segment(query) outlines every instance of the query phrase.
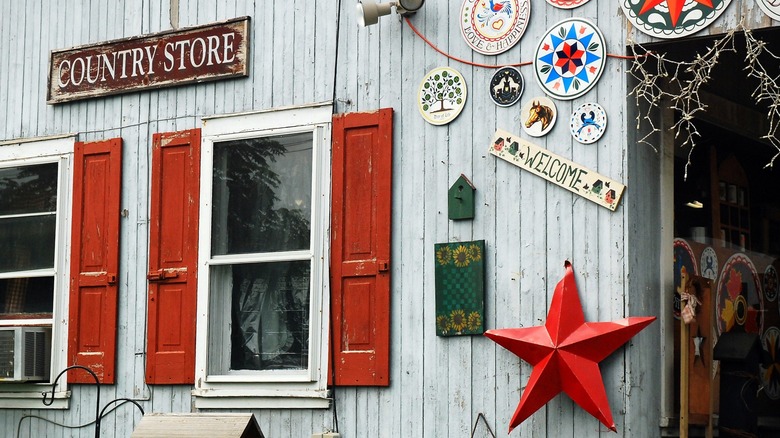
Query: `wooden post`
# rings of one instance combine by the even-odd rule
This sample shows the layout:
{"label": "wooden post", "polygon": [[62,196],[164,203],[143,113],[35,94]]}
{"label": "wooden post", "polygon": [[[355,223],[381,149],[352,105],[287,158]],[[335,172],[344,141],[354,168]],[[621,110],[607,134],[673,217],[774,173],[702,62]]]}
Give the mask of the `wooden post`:
{"label": "wooden post", "polygon": [[[689,338],[689,326],[681,318],[679,322],[681,324],[680,331],[680,421],[680,430],[679,434],[680,438],[687,438],[689,426],[688,410],[689,406],[689,380],[688,376]],[[686,305],[685,301],[681,301],[681,309]]]}

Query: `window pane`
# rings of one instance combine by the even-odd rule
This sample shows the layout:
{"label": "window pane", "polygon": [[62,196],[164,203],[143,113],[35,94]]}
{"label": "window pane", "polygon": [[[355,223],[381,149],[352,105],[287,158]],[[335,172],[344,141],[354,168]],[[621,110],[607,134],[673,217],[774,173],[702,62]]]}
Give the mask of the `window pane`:
{"label": "window pane", "polygon": [[48,214],[43,216],[21,217],[0,219],[0,254],[4,254],[0,259],[0,272],[7,272],[37,269],[50,268],[54,267],[54,257],[56,218],[55,214]]}
{"label": "window pane", "polygon": [[[230,334],[223,329],[228,325],[217,316],[211,319],[212,353],[216,362],[224,362],[220,365],[212,361],[211,372],[225,373],[228,366],[230,370],[304,370],[308,368],[309,332],[309,319],[310,261],[300,261],[213,266],[211,277],[211,307],[217,315],[230,313]],[[230,364],[224,363],[227,339],[213,339],[229,336],[230,353]]]}
{"label": "window pane", "polygon": [[0,280],[0,319],[16,319],[24,317],[29,318],[50,318],[53,310],[53,299],[54,277],[35,277],[33,278],[16,278]]}
{"label": "window pane", "polygon": [[56,211],[58,163],[47,163],[45,164],[0,168],[0,216],[9,215],[45,212],[52,212]]}
{"label": "window pane", "polygon": [[217,255],[302,250],[309,249],[311,226],[312,154],[313,134],[305,133],[214,143],[213,203],[212,218],[212,254]]}

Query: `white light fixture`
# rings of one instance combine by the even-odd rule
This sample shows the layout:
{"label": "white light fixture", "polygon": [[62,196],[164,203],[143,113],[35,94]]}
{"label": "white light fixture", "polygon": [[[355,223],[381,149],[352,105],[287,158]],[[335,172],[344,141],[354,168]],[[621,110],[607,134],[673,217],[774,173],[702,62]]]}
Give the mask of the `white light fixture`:
{"label": "white light fixture", "polygon": [[404,0],[392,1],[385,3],[378,3],[374,0],[358,0],[356,7],[358,23],[362,28],[377,23],[380,16],[390,15],[392,6],[395,6],[397,13],[403,16],[414,13],[422,7],[425,0]]}
{"label": "white light fixture", "polygon": [[697,200],[694,200],[687,203],[686,202],[686,206],[691,208],[700,209],[704,207],[703,203]]}

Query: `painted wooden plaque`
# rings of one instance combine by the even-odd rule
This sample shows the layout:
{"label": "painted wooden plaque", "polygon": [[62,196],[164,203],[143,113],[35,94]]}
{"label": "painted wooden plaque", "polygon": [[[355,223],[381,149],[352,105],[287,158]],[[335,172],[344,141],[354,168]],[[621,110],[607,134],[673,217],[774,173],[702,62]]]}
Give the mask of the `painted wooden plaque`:
{"label": "painted wooden plaque", "polygon": [[502,130],[497,130],[491,142],[489,149],[490,153],[546,180],[613,211],[617,208],[625,188],[623,184],[601,175],[587,168],[524,140],[515,135]]}
{"label": "painted wooden plaque", "polygon": [[467,87],[462,75],[456,70],[449,67],[439,67],[428,72],[421,82],[418,94],[418,106],[421,114],[425,120],[434,125],[441,125],[448,124],[458,116],[464,107],[467,95]]}
{"label": "painted wooden plaque", "polygon": [[607,116],[605,111],[598,103],[585,103],[573,111],[570,120],[570,130],[574,139],[583,144],[591,144],[599,140],[605,132],[607,124]]}
{"label": "painted wooden plaque", "polygon": [[756,0],[759,6],[763,11],[766,14],[770,17],[775,20],[780,20],[780,3],[776,0]]}
{"label": "painted wooden plaque", "polygon": [[557,109],[553,100],[545,96],[538,96],[531,99],[524,104],[521,110],[521,120],[523,121],[522,128],[529,135],[535,137],[540,137],[545,135],[550,132],[553,128],[557,119]]}
{"label": "painted wooden plaque", "polygon": [[660,38],[671,39],[678,38],[693,34],[705,28],[723,13],[732,0],[620,0],[621,8],[628,19],[639,30],[651,36]]}
{"label": "painted wooden plaque", "polygon": [[441,336],[474,335],[484,334],[484,265],[485,243],[484,239],[475,241],[451,243],[439,243],[434,245],[435,261],[436,315],[436,335]]}
{"label": "painted wooden plaque", "polygon": [[502,68],[495,72],[491,79],[488,90],[491,98],[496,105],[506,107],[514,105],[520,98],[524,90],[524,81],[521,72],[516,68],[507,66]]}
{"label": "painted wooden plaque", "polygon": [[516,44],[525,32],[528,23],[530,12],[530,0],[464,0],[462,4],[460,26],[462,35],[466,42],[473,50],[486,55],[495,55],[505,52]]}
{"label": "painted wooden plaque", "polygon": [[673,257],[674,267],[673,271],[674,277],[673,310],[673,314],[676,319],[680,319],[682,307],[681,298],[681,293],[685,292],[693,277],[700,275],[693,250],[685,239],[675,238],[673,242]]}
{"label": "painted wooden plaque", "polygon": [[765,330],[761,338],[762,345],[764,352],[764,359],[759,365],[759,373],[761,377],[764,392],[767,397],[772,400],[776,400],[780,399],[780,329],[774,325]]}
{"label": "painted wooden plaque", "polygon": [[547,2],[555,7],[563,9],[572,9],[582,5],[588,2],[590,0],[547,0]]}
{"label": "painted wooden plaque", "polygon": [[538,83],[545,93],[556,99],[571,100],[583,95],[593,88],[603,72],[606,59],[606,49],[603,35],[595,25],[586,20],[578,18],[571,18],[562,21],[551,27],[540,41],[534,57],[534,73]]}

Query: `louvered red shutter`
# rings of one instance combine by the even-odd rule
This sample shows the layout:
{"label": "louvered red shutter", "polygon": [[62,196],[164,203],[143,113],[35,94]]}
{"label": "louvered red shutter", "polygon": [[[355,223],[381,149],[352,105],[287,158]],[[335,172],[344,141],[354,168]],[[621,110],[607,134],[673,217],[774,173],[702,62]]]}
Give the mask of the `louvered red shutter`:
{"label": "louvered red shutter", "polygon": [[[102,384],[112,384],[115,380],[115,361],[118,293],[118,267],[121,167],[121,138],[88,143],[76,142],[74,152],[73,179],[73,199],[69,317],[69,364],[86,366],[95,372]],[[92,377],[85,372],[73,371],[68,374],[69,383],[94,383]]]}
{"label": "louvered red shutter", "polygon": [[333,126],[331,257],[331,289],[332,343],[336,385],[389,386],[390,287],[391,176],[392,170],[392,108],[370,113],[355,113],[335,116]]}
{"label": "louvered red shutter", "polygon": [[149,259],[148,320],[146,382],[152,384],[193,384],[194,380],[197,268],[198,216],[199,201],[200,129],[186,131],[155,134],[153,139],[152,164]]}

